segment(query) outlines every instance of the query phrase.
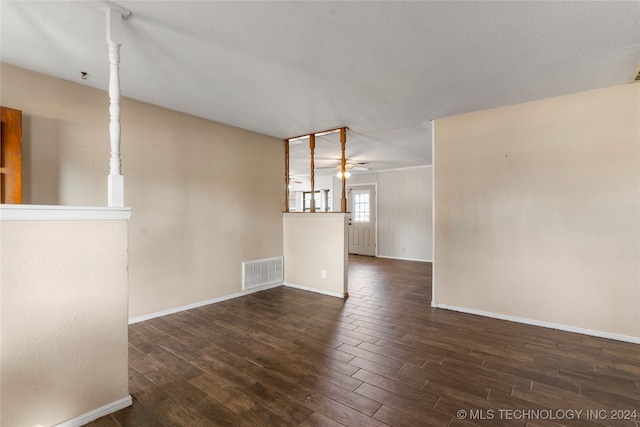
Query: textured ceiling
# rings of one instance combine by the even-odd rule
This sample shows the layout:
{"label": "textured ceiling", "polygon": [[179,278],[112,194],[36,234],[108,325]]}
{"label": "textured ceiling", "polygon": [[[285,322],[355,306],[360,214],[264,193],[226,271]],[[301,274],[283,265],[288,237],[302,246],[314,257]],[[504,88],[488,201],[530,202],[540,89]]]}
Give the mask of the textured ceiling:
{"label": "textured ceiling", "polygon": [[[281,138],[348,125],[347,155],[355,161],[367,161],[372,170],[431,164],[431,119],[626,83],[640,60],[640,1],[615,2],[294,2],[118,1],[133,13],[124,23],[125,37],[121,52],[121,83],[124,96]],[[0,1],[0,57],[1,61],[101,89],[108,88],[108,66],[104,15],[82,2]],[[319,157],[331,159],[340,155],[336,135],[320,141]],[[294,156],[306,151],[302,145],[293,149]],[[333,160],[319,160],[320,166],[334,164]],[[80,78],[81,70],[89,73],[87,81]]]}

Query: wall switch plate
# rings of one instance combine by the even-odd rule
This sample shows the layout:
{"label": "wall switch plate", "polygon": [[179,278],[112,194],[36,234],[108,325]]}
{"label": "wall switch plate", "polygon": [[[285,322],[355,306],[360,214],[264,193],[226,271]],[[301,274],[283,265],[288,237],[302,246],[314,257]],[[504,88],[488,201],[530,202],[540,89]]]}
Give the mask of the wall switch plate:
{"label": "wall switch plate", "polygon": [[326,279],[327,275],[326,270],[321,270],[321,278]]}

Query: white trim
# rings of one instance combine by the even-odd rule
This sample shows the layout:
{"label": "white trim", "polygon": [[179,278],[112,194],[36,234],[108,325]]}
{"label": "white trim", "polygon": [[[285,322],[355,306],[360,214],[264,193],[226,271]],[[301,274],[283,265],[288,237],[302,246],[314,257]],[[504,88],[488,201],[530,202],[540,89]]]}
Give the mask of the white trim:
{"label": "white trim", "polygon": [[129,325],[164,316],[208,305],[251,294],[260,291],[282,286],[282,282],[270,284],[223,296],[186,305],[153,313],[132,318],[127,321]]}
{"label": "white trim", "polygon": [[69,206],[29,205],[4,204],[0,206],[0,220],[4,221],[7,220],[26,221],[33,220],[39,221],[50,220],[130,220],[131,216],[131,208],[127,207],[91,207]]}
{"label": "white trim", "polygon": [[99,418],[118,411],[132,405],[132,397],[130,395],[126,397],[79,416],[56,425],[55,427],[79,427],[89,423]]}
{"label": "white trim", "polygon": [[283,282],[284,286],[298,289],[312,292],[330,296],[337,297],[343,299],[345,294],[320,289],[304,286],[292,283],[287,282]]}
{"label": "white trim", "polygon": [[334,217],[337,215],[349,216],[350,214],[351,213],[333,212],[313,212],[315,213],[309,212],[283,212],[283,216],[286,217],[295,217],[299,216],[306,215],[317,217]]}
{"label": "white trim", "polygon": [[379,255],[376,257],[380,258],[391,259],[407,261],[426,262],[432,262],[432,260],[423,259],[411,258],[401,257],[387,256]]}
{"label": "white trim", "polygon": [[431,127],[432,135],[431,146],[432,156],[431,179],[432,189],[431,194],[432,216],[431,244],[432,248],[432,298],[434,301],[436,294],[436,267],[435,263],[436,253],[435,249],[436,229],[436,218],[435,199],[436,201],[435,192],[435,120],[431,120]]}
{"label": "white trim", "polygon": [[633,343],[640,344],[640,337],[636,337],[583,328],[547,322],[501,314],[466,308],[437,303],[436,301],[432,301],[431,306],[437,308],[460,312],[519,323],[548,328],[598,337]]}

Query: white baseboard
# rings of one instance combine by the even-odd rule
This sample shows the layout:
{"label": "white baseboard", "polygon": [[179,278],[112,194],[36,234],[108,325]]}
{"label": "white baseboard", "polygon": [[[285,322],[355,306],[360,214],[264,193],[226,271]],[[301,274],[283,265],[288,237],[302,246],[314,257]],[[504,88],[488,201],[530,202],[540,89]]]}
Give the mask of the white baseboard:
{"label": "white baseboard", "polygon": [[432,260],[421,259],[411,258],[401,257],[385,256],[379,255],[376,257],[380,258],[391,259],[408,261],[427,262],[432,262]]}
{"label": "white baseboard", "polygon": [[317,293],[330,296],[337,297],[342,299],[345,297],[343,293],[339,293],[310,287],[305,286],[287,282],[284,282],[283,285],[289,287],[298,289]]}
{"label": "white baseboard", "polygon": [[127,321],[129,325],[164,316],[171,314],[196,308],[211,304],[220,302],[254,293],[260,291],[281,286],[282,286],[282,283],[276,283],[274,284],[266,285],[235,293],[211,299],[190,304],[145,315],[131,318]]}
{"label": "white baseboard", "polygon": [[99,418],[118,411],[132,405],[132,398],[129,394],[129,396],[101,407],[77,417],[56,425],[55,427],[79,427],[87,424]]}
{"label": "white baseboard", "polygon": [[636,344],[640,344],[640,338],[624,335],[588,329],[553,323],[518,317],[496,313],[443,304],[432,301],[431,304],[432,307],[476,315],[519,323],[559,330],[587,335],[620,341],[628,342]]}

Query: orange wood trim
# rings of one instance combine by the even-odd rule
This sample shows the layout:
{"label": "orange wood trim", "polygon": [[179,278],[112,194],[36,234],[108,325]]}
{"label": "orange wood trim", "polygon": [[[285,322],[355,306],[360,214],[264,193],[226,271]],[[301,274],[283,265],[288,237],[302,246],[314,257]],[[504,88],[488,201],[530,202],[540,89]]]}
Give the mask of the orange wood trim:
{"label": "orange wood trim", "polygon": [[293,140],[306,137],[310,137],[312,135],[316,136],[323,135],[330,133],[337,132],[343,129],[348,130],[348,127],[337,127],[339,128],[334,128],[326,130],[315,132],[308,134],[304,134],[288,138],[286,139],[291,140]]}
{"label": "orange wood trim", "polygon": [[314,188],[315,184],[315,164],[314,160],[315,142],[315,134],[309,135],[310,141],[309,140],[310,152],[310,157],[311,187],[311,193],[310,208],[310,212],[316,212],[315,205],[315,192]]}
{"label": "orange wood trim", "polygon": [[345,174],[346,170],[346,158],[345,154],[346,142],[346,128],[341,128],[340,131],[341,155],[341,170],[342,174],[341,179],[342,188],[341,199],[341,212],[346,214],[347,210],[346,189],[346,178]]}
{"label": "orange wood trim", "polygon": [[2,169],[0,173],[0,203],[17,204],[22,204],[22,111],[4,107],[0,107],[0,165]]}
{"label": "orange wood trim", "polygon": [[316,212],[315,201],[315,162],[314,158],[315,144],[315,140],[316,136],[340,131],[341,149],[342,192],[341,207],[341,212],[347,212],[346,189],[346,176],[345,178],[346,164],[345,150],[346,140],[346,130],[350,129],[347,127],[339,127],[321,131],[292,137],[285,139],[286,146],[285,151],[287,175],[285,179],[287,185],[287,189],[285,192],[287,199],[287,208],[284,212],[288,212],[288,152],[289,142],[292,140],[309,137],[310,156],[311,188],[310,212]]}

